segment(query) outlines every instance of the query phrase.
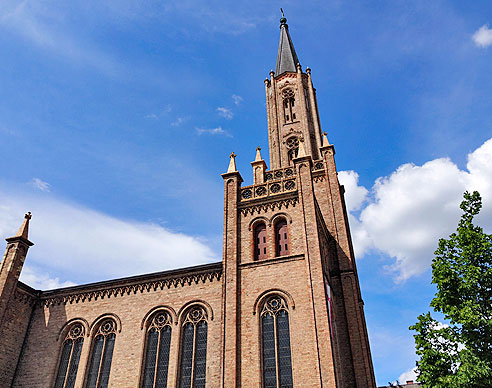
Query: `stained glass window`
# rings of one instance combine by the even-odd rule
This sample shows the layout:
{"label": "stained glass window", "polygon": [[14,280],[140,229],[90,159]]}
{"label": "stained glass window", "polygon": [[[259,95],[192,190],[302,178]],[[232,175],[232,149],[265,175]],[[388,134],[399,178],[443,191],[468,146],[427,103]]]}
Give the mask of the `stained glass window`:
{"label": "stained glass window", "polygon": [[288,311],[287,306],[284,300],[276,295],[266,300],[261,313],[262,347],[263,381],[263,388],[293,388],[290,337]]}
{"label": "stained glass window", "polygon": [[208,328],[207,319],[207,315],[204,309],[200,307],[193,307],[188,312],[185,317],[183,324],[182,334],[179,388],[205,388],[206,380],[206,364],[207,342],[207,332]]}
{"label": "stained glass window", "polygon": [[100,324],[95,336],[91,356],[89,370],[87,377],[87,381],[86,388],[107,388],[109,380],[116,333],[116,325],[113,319],[106,319]]}
{"label": "stained glass window", "polygon": [[166,388],[168,375],[169,357],[171,338],[171,325],[172,321],[170,315],[164,311],[160,311],[154,315],[147,329],[147,337],[142,388]]}
{"label": "stained glass window", "polygon": [[74,386],[78,368],[84,338],[84,329],[83,325],[79,323],[76,323],[70,327],[63,343],[63,344],[57,375],[54,387],[57,388],[73,388]]}

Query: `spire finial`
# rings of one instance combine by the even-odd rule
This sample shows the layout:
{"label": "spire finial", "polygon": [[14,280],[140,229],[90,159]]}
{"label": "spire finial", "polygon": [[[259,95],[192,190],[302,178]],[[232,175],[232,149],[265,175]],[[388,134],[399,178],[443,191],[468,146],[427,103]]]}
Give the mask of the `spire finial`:
{"label": "spire finial", "polygon": [[14,237],[21,237],[27,240],[28,240],[28,233],[29,225],[29,221],[32,217],[31,212],[29,212],[25,214],[24,220],[21,226],[18,231]]}
{"label": "spire finial", "polygon": [[280,21],[281,25],[285,25],[287,23],[287,19],[285,17],[284,12],[282,8],[280,8],[282,16],[280,19]]}
{"label": "spire finial", "polygon": [[230,161],[227,173],[236,172],[237,172],[237,170],[235,162],[235,157],[237,156],[233,151],[230,155]]}
{"label": "spire finial", "polygon": [[263,160],[262,159],[262,157],[260,151],[261,151],[261,147],[259,145],[256,149],[256,153],[255,162]]}
{"label": "spire finial", "polygon": [[304,138],[300,138],[299,141],[299,146],[297,156],[297,158],[304,157],[306,156],[306,152],[304,146]]}
{"label": "spire finial", "polygon": [[322,136],[323,136],[322,141],[322,147],[329,146],[330,144],[327,138],[327,132],[325,131],[323,131]]}

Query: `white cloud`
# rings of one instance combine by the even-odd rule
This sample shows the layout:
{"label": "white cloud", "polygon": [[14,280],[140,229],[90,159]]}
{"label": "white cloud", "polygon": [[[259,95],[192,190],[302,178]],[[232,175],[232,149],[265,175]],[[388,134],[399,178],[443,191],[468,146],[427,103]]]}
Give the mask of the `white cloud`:
{"label": "white cloud", "polygon": [[148,114],[144,117],[148,119],[158,120],[159,118],[157,114],[153,113],[149,114]]}
{"label": "white cloud", "polygon": [[80,283],[165,270],[195,265],[220,260],[199,236],[192,236],[170,230],[155,224],[121,219],[54,197],[25,192],[18,188],[9,188],[4,181],[0,187],[0,236],[5,237],[12,236],[22,222],[24,213],[29,210],[33,215],[30,226],[30,240],[36,244],[30,249],[25,265],[37,269],[32,271],[28,270],[23,280],[44,286],[64,285],[67,279]]}
{"label": "white cloud", "polygon": [[[393,258],[395,262],[388,269],[397,273],[396,281],[401,281],[423,272],[429,268],[439,238],[446,237],[455,230],[461,213],[459,206],[464,191],[479,190],[483,199],[483,208],[477,222],[487,230],[492,228],[492,138],[468,156],[467,170],[461,170],[449,159],[443,158],[430,161],[421,166],[406,164],[401,166],[389,176],[380,178],[374,184],[369,195],[363,199],[364,190],[357,183],[357,175],[353,172],[339,172],[340,182],[346,186],[347,207],[351,211],[350,220],[356,254],[359,258],[369,251],[374,250]],[[367,205],[357,214],[356,209],[367,200]]]}
{"label": "white cloud", "polygon": [[339,178],[341,183],[342,181],[345,188],[345,190],[351,194],[346,196],[346,205],[348,211],[355,211],[360,210],[361,206],[367,200],[368,190],[364,187],[358,185],[359,176],[357,172],[351,171],[339,171]]}
{"label": "white cloud", "polygon": [[195,128],[198,134],[200,135],[204,134],[215,135],[223,135],[228,137],[232,137],[232,136],[229,132],[225,130],[220,126],[215,128],[210,129],[200,128]]}
{"label": "white cloud", "polygon": [[472,38],[475,44],[479,47],[480,47],[484,48],[492,45],[492,29],[491,29],[486,25],[484,25],[478,29],[473,35]]}
{"label": "white cloud", "polygon": [[243,100],[243,98],[241,96],[234,94],[233,93],[232,98],[233,100],[235,105],[240,105]]}
{"label": "white cloud", "polygon": [[40,180],[42,179],[37,178],[33,178],[31,183],[32,183],[33,186],[38,189],[45,192],[50,192],[50,187],[51,185],[47,182]]}
{"label": "white cloud", "polygon": [[176,120],[171,123],[171,126],[179,126],[185,122],[190,118],[188,117],[178,117]]}
{"label": "white cloud", "polygon": [[219,116],[223,117],[229,120],[230,120],[234,117],[234,113],[230,109],[223,107],[218,107],[217,110]]}
{"label": "white cloud", "polygon": [[416,367],[413,368],[401,374],[398,380],[400,383],[401,384],[405,383],[408,381],[413,381],[414,383],[417,382],[417,378]]}
{"label": "white cloud", "polygon": [[36,289],[45,290],[58,289],[56,288],[68,287],[76,285],[74,282],[68,281],[61,282],[58,277],[52,278],[47,274],[43,272],[35,270],[29,266],[24,266],[21,273],[20,280],[23,282]]}

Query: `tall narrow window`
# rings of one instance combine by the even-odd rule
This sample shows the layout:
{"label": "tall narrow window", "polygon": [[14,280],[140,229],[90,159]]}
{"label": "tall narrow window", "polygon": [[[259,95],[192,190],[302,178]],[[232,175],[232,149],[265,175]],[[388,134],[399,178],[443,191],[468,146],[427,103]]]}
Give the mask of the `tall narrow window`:
{"label": "tall narrow window", "polygon": [[69,330],[64,340],[57,375],[55,382],[54,388],[73,388],[75,383],[80,357],[84,339],[84,329],[83,325],[75,322]]}
{"label": "tall narrow window", "polygon": [[109,380],[111,366],[114,347],[116,334],[116,324],[114,320],[110,319],[104,319],[100,325],[94,337],[89,367],[89,371],[87,377],[87,381],[86,388],[107,388]]}
{"label": "tall narrow window", "polygon": [[255,226],[254,233],[254,254],[255,260],[264,259],[267,257],[266,227],[264,223],[261,223]]}
{"label": "tall narrow window", "polygon": [[293,165],[293,160],[297,157],[299,145],[299,139],[294,136],[287,139],[286,144],[288,156],[288,161],[289,165]]}
{"label": "tall narrow window", "polygon": [[263,388],[293,388],[291,357],[290,337],[288,311],[286,303],[281,297],[273,296],[266,301],[263,307],[261,315],[262,337],[263,378]]}
{"label": "tall narrow window", "polygon": [[287,223],[285,219],[282,219],[275,223],[275,232],[276,252],[276,256],[283,256],[289,254],[289,243]]}
{"label": "tall narrow window", "polygon": [[296,114],[294,108],[295,104],[295,100],[294,93],[291,89],[287,89],[282,92],[283,99],[284,117],[284,122],[292,122],[297,119],[296,118]]}
{"label": "tall narrow window", "polygon": [[205,311],[202,307],[193,307],[187,313],[183,322],[182,331],[181,356],[179,388],[205,388],[206,378],[206,364],[207,342],[207,315]]}
{"label": "tall narrow window", "polygon": [[167,384],[169,360],[171,337],[171,325],[172,321],[170,316],[167,312],[161,311],[154,315],[147,330],[147,335],[145,357],[142,388],[166,388]]}

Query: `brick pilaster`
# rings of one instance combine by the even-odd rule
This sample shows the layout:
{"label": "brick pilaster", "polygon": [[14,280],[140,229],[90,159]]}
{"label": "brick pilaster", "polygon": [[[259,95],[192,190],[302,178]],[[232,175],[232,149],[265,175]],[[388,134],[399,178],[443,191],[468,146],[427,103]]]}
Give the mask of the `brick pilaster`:
{"label": "brick pilaster", "polygon": [[239,241],[238,207],[239,193],[242,180],[241,175],[236,171],[222,175],[224,182],[224,221],[223,254],[223,272],[224,276],[223,285],[223,340],[222,363],[222,388],[229,388],[238,387],[240,383],[240,361],[238,356],[240,349],[240,299],[240,286],[238,269],[239,259],[239,251],[238,247]]}

